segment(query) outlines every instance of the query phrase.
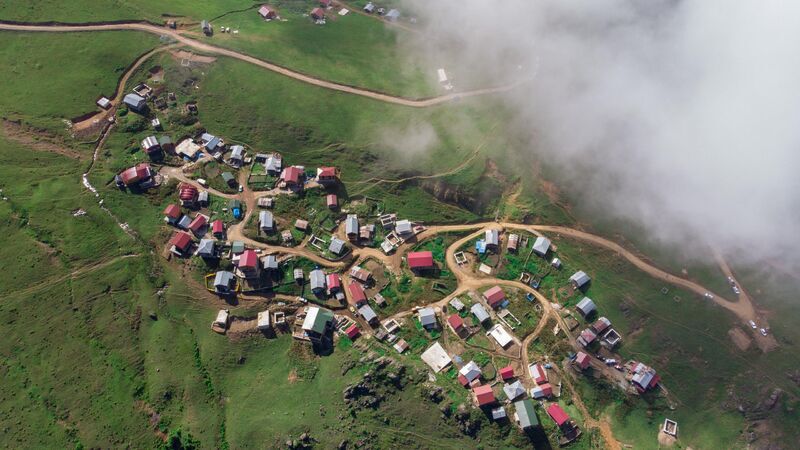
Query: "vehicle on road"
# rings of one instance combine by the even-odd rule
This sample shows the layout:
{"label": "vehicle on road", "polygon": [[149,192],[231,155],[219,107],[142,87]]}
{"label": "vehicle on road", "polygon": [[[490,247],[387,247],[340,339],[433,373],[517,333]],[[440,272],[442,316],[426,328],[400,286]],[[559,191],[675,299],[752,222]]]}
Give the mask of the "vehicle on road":
{"label": "vehicle on road", "polygon": [[714,298],[713,294],[709,293],[711,292],[707,292],[705,293],[704,294],[704,298],[708,299],[710,300]]}
{"label": "vehicle on road", "polygon": [[751,319],[748,323],[752,329],[756,329],[757,327],[756,323],[752,320]]}
{"label": "vehicle on road", "polygon": [[740,294],[740,289],[736,286],[734,285],[732,288],[734,293],[738,295]]}
{"label": "vehicle on road", "polygon": [[768,333],[766,329],[764,328],[760,328],[760,332],[763,336],[767,336]]}

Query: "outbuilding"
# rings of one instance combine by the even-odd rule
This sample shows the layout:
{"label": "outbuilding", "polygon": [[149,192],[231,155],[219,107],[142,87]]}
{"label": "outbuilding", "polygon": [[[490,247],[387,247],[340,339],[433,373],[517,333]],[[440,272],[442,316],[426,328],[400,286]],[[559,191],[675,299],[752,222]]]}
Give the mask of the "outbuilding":
{"label": "outbuilding", "polygon": [[584,297],[575,307],[578,312],[586,319],[587,318],[596,311],[596,307],[593,301],[589,297]]}
{"label": "outbuilding", "polygon": [[545,257],[550,250],[551,242],[550,240],[540,235],[535,241],[533,247],[533,252],[537,254],[537,255],[541,257]]}
{"label": "outbuilding", "polygon": [[575,289],[582,289],[590,283],[591,279],[586,273],[582,271],[578,271],[572,275],[569,279]]}

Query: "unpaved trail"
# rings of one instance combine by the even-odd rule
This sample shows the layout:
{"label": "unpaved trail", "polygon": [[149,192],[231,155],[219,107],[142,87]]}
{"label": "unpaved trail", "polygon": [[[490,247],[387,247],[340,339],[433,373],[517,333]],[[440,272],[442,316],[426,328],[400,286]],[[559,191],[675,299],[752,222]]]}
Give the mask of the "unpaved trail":
{"label": "unpaved trail", "polygon": [[99,24],[77,25],[44,25],[0,23],[0,30],[24,32],[88,32],[124,30],[131,31],[140,31],[169,37],[181,44],[195,49],[202,52],[225,56],[253,64],[276,73],[308,84],[327,89],[368,98],[386,103],[415,108],[423,108],[439,105],[454,100],[509,91],[531,80],[526,79],[500,86],[454,93],[435,97],[417,99],[397,96],[381,92],[329,81],[289,69],[285,67],[242,53],[208,44],[185,36],[178,31],[163,27],[145,23],[130,23]]}

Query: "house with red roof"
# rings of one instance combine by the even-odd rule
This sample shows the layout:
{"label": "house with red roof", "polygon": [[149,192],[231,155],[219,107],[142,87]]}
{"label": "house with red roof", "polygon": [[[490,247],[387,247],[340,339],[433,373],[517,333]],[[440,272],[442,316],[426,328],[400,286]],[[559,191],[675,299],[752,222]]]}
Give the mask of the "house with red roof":
{"label": "house with red roof", "polygon": [[317,169],[317,182],[323,186],[327,186],[332,185],[337,183],[339,179],[339,170],[335,167],[321,167]]}
{"label": "house with red roof", "polygon": [[182,215],[181,210],[179,206],[175,204],[169,204],[163,212],[164,216],[164,220],[168,223],[174,225],[179,220]]}
{"label": "house with red roof", "polygon": [[482,407],[487,406],[495,403],[496,399],[493,391],[491,385],[482,385],[474,387],[472,390],[477,406]]}
{"label": "house with red roof", "polygon": [[487,303],[493,308],[497,308],[505,299],[505,294],[503,290],[498,286],[494,286],[483,293],[483,296]]}
{"label": "house with red roof", "polygon": [[341,290],[341,278],[339,274],[333,273],[327,274],[327,286],[330,293],[334,293]]}
{"label": "house with red roof", "polygon": [[127,188],[141,183],[148,180],[152,177],[151,169],[148,163],[140,163],[121,172],[120,177],[122,182]]}
{"label": "house with red roof", "polygon": [[348,286],[349,298],[348,300],[351,305],[357,306],[363,303],[366,303],[367,299],[366,295],[360,283],[350,283]]}
{"label": "house with red roof", "polygon": [[570,418],[567,414],[557,403],[554,403],[548,406],[546,410],[551,419],[555,422],[558,427],[563,427],[570,422]]}
{"label": "house with red roof", "polygon": [[212,234],[216,237],[221,239],[224,235],[225,231],[224,227],[224,223],[220,219],[216,219],[218,220],[213,221],[211,225],[212,229]]}
{"label": "house with red roof", "polygon": [[253,278],[258,277],[260,270],[259,260],[256,253],[253,249],[246,250],[239,256],[238,267],[245,277],[246,278]]}
{"label": "house with red roof", "polygon": [[466,330],[463,319],[457,314],[452,314],[447,318],[447,322],[450,327],[454,333],[460,336]]}
{"label": "house with red roof", "polygon": [[575,362],[578,367],[582,370],[584,370],[588,368],[590,364],[591,358],[587,353],[582,352],[578,352],[576,358]]}
{"label": "house with red roof", "polygon": [[360,335],[360,331],[357,325],[357,324],[354,323],[348,327],[345,331],[345,333],[351,340],[354,339]]}
{"label": "house with red roof", "polygon": [[326,204],[328,208],[333,210],[338,208],[339,204],[338,203],[338,198],[336,194],[328,194],[326,197]]}
{"label": "house with red roof", "polygon": [[177,231],[172,237],[169,242],[170,251],[179,255],[183,255],[187,253],[192,243],[192,236],[188,233],[181,231]]}
{"label": "house with red roof", "polygon": [[580,334],[576,341],[584,347],[588,347],[596,341],[597,335],[589,328],[585,328]]}
{"label": "house with red roof", "polygon": [[420,251],[418,252],[412,252],[408,253],[407,257],[407,261],[410,269],[416,273],[435,268],[435,265],[432,253],[431,251]]}
{"label": "house with red roof", "polygon": [[203,234],[204,228],[208,222],[208,217],[202,214],[197,214],[193,220],[189,223],[189,229],[197,235]]}
{"label": "house with red roof", "polygon": [[266,20],[271,19],[273,19],[277,17],[277,11],[273,8],[268,5],[263,5],[259,8],[258,12],[261,17]]}
{"label": "house with red roof", "polygon": [[280,176],[280,180],[284,183],[287,188],[297,188],[303,186],[301,179],[303,174],[302,170],[298,167],[294,166],[289,166],[291,167],[284,168]]}
{"label": "house with red roof", "polygon": [[178,188],[179,194],[179,198],[182,206],[189,207],[194,207],[196,204],[198,196],[198,191],[196,187],[188,183],[181,183]]}
{"label": "house with red roof", "polygon": [[531,376],[537,384],[543,384],[548,382],[548,377],[545,369],[542,365],[538,363],[534,363],[529,366],[529,372]]}
{"label": "house with red roof", "polygon": [[509,366],[504,367],[499,370],[499,373],[502,379],[505,381],[512,379],[515,377],[514,369],[511,365],[507,365]]}
{"label": "house with red roof", "polygon": [[535,399],[539,399],[551,397],[553,393],[551,384],[547,383],[543,383],[532,388],[530,392],[531,396]]}
{"label": "house with red roof", "polygon": [[325,17],[324,11],[322,8],[318,7],[313,9],[312,10],[310,14],[311,18],[315,20],[315,21],[324,19]]}

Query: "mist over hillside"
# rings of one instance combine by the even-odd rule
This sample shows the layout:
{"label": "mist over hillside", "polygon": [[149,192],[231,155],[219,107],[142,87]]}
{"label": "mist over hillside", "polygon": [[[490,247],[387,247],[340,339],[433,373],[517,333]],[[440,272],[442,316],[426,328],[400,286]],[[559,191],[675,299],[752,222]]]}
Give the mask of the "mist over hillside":
{"label": "mist over hillside", "polygon": [[493,80],[498,84],[534,75],[534,80],[504,95],[506,103],[515,111],[517,128],[529,137],[531,158],[545,159],[560,174],[557,183],[570,192],[583,209],[646,227],[650,240],[673,247],[678,240],[693,244],[709,244],[730,255],[749,259],[778,258],[795,264],[800,258],[800,207],[800,179],[796,175],[800,137],[800,61],[797,56],[800,39],[800,4],[773,1],[759,2],[613,0],[599,3],[586,0],[511,0],[503,3],[407,0],[407,7],[417,15],[426,32],[415,41],[403,43],[412,58],[421,54],[431,64],[445,65],[456,86],[474,79]]}

